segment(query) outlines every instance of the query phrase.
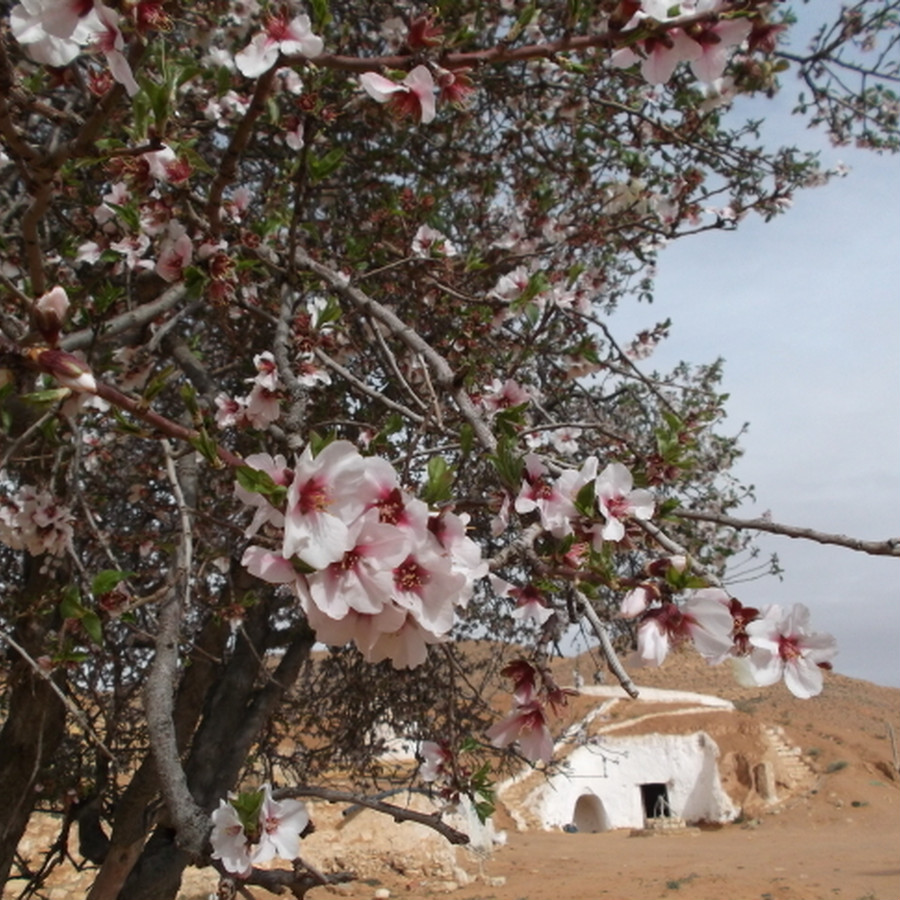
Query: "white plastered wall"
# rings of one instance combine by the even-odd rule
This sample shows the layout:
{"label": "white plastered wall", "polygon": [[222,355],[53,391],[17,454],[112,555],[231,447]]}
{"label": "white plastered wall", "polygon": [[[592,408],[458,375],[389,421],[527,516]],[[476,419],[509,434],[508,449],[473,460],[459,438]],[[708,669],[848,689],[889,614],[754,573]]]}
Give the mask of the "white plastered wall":
{"label": "white plastered wall", "polygon": [[[704,731],[686,735],[651,734],[623,737],[604,735],[594,742],[575,748],[566,759],[565,771],[555,774],[529,795],[527,802],[545,829],[563,827],[577,820],[584,830],[644,827],[645,817],[640,784],[666,784],[671,814],[689,822],[708,821],[720,822],[733,820],[738,812],[721,786],[717,767],[718,747]],[[583,796],[598,798],[582,800],[576,817],[576,803]]]}

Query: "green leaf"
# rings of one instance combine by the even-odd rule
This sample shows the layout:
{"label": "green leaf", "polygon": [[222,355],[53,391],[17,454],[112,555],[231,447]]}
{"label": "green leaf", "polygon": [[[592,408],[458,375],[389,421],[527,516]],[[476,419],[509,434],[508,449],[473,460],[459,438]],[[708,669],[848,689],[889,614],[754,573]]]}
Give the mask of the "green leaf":
{"label": "green leaf", "polygon": [[144,432],[140,426],[126,418],[117,408],[113,408],[112,413],[120,430],[124,433],[138,436],[142,436]]}
{"label": "green leaf", "polygon": [[170,377],[175,374],[176,369],[173,365],[169,365],[159,372],[154,375],[146,385],[142,393],[143,399],[148,403],[152,401],[165,387]]}
{"label": "green leaf", "polygon": [[326,303],[325,307],[319,311],[315,324],[316,329],[322,329],[327,325],[340,319],[341,315],[341,307],[334,297],[329,296]]}
{"label": "green leaf", "polygon": [[454,479],[453,468],[441,457],[435,456],[430,459],[427,466],[428,480],[422,494],[422,498],[430,505],[451,499],[452,493],[452,487]]}
{"label": "green leaf", "polygon": [[273,505],[280,507],[286,502],[287,488],[276,483],[269,474],[261,470],[248,466],[242,466],[236,469],[236,477],[239,484],[246,490],[253,493],[258,493],[270,500]]}
{"label": "green leaf", "polygon": [[99,646],[103,646],[103,634],[101,621],[97,613],[87,610],[81,620],[82,626],[92,641]]}
{"label": "green leaf", "polygon": [[66,591],[59,605],[59,613],[65,619],[80,619],[89,611],[81,604],[78,589],[71,585]]}
{"label": "green leaf", "polygon": [[181,386],[180,395],[185,406],[195,421],[200,415],[200,411],[197,399],[196,391],[191,384],[186,383]]}
{"label": "green leaf", "polygon": [[200,453],[209,464],[215,468],[221,468],[223,464],[219,457],[217,444],[210,436],[205,429],[200,429],[199,434],[194,438],[190,440],[190,444]]}
{"label": "green leaf", "polygon": [[537,9],[534,0],[524,8],[516,21],[511,28],[505,40],[510,43],[518,38],[521,33],[532,21],[536,13]]}
{"label": "green leaf", "polygon": [[312,14],[312,21],[314,30],[321,30],[331,22],[332,17],[329,11],[328,0],[310,0],[309,4]]}
{"label": "green leaf", "polygon": [[130,204],[126,206],[109,202],[107,205],[116,212],[126,225],[130,231],[137,232],[140,230],[140,214],[136,205]]}
{"label": "green leaf", "polygon": [[593,480],[586,483],[579,491],[575,499],[574,504],[581,515],[591,518],[595,515],[595,483]]}
{"label": "green leaf", "polygon": [[134,571],[108,570],[103,570],[94,577],[91,586],[91,593],[96,597],[110,592],[121,582],[136,575]]}
{"label": "green leaf", "polygon": [[263,790],[249,792],[243,792],[229,801],[236,811],[247,835],[252,839],[258,835],[259,829],[259,818],[264,796]]}
{"label": "green leaf", "polygon": [[498,442],[496,454],[491,455],[487,458],[494,466],[503,484],[517,493],[521,486],[524,463],[522,458],[513,450],[518,443],[513,436],[503,435]]}
{"label": "green leaf", "polygon": [[317,456],[324,449],[336,439],[335,433],[331,433],[324,436],[313,430],[310,434],[308,443],[313,457]]}
{"label": "green leaf", "polygon": [[60,387],[41,391],[24,394],[21,399],[26,402],[40,405],[54,403],[66,399],[71,393],[69,388]]}
{"label": "green leaf", "polygon": [[323,180],[336,171],[341,166],[345,151],[341,148],[336,147],[328,151],[325,155],[318,157],[310,154],[307,161],[307,165],[310,179],[313,183]]}
{"label": "green leaf", "polygon": [[468,423],[464,423],[461,427],[459,436],[461,448],[464,455],[470,455],[474,446],[474,429]]}
{"label": "green leaf", "polygon": [[480,821],[483,824],[492,816],[495,810],[494,804],[488,801],[479,801],[474,804],[474,810]]}

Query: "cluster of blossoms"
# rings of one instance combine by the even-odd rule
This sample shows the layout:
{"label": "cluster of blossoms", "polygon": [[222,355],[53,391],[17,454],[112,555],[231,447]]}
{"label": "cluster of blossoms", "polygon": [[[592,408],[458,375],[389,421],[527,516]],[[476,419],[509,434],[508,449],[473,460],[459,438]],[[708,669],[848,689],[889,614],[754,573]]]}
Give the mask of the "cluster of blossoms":
{"label": "cluster of blossoms", "polygon": [[[437,93],[441,101],[458,106],[464,105],[474,88],[466,68],[447,69],[437,65],[430,67],[419,64],[399,80],[393,80],[375,72],[366,72],[359,76],[360,86],[373,99],[380,103],[386,103],[397,117],[409,116],[424,124],[430,123],[436,116]],[[442,30],[427,16],[419,16],[412,21],[408,28],[396,19],[397,30],[402,33],[403,42],[411,51],[419,51],[436,46],[441,42]]]}
{"label": "cluster of blossoms", "polygon": [[0,493],[0,541],[15,550],[26,550],[33,555],[50,554],[60,557],[70,545],[73,533],[72,524],[73,517],[69,508],[59,502],[48,492],[29,485],[23,485],[11,494]]}
{"label": "cluster of blossoms", "polygon": [[543,761],[548,764],[553,755],[553,741],[548,725],[548,705],[555,712],[567,703],[567,697],[573,693],[559,687],[545,670],[539,670],[525,660],[517,660],[505,667],[501,674],[512,679],[514,707],[510,714],[487,730],[487,735],[494,747],[505,748],[516,742],[522,754],[532,762]]}
{"label": "cluster of blossoms", "polygon": [[[722,76],[732,48],[741,44],[750,37],[753,27],[746,18],[718,18],[714,16],[705,22],[696,22],[686,28],[672,27],[660,34],[638,41],[635,48],[628,47],[619,49],[612,54],[611,63],[619,67],[627,67],[640,62],[642,76],[648,83],[656,85],[668,82],[679,62],[688,62],[693,73],[702,83],[711,84]],[[687,0],[673,5],[666,0],[642,0],[640,7],[626,26],[626,30],[635,28],[648,20],[664,23],[684,17],[705,13],[729,12],[728,0]]]}
{"label": "cluster of blossoms", "polygon": [[274,801],[270,786],[267,782],[260,790],[236,795],[230,794],[228,800],[220,800],[218,808],[211,815],[213,827],[210,840],[213,849],[212,858],[220,860],[227,871],[239,877],[247,877],[254,866],[278,858],[293,860],[299,855],[299,840],[309,823],[309,817],[304,803],[293,800]]}
{"label": "cluster of blossoms", "polygon": [[[838,653],[834,636],[809,631],[809,612],[806,606],[798,603],[788,612],[775,604],[761,610],[744,606],[721,588],[706,588],[690,591],[684,603],[674,603],[664,585],[648,582],[638,586],[626,595],[619,609],[623,618],[642,618],[637,633],[637,661],[646,665],[661,665],[671,647],[691,641],[700,654],[713,665],[730,659],[739,682],[749,685],[769,686],[783,677],[789,690],[799,698],[808,698],[822,692],[822,668],[830,668],[830,660]],[[670,572],[682,573],[687,563],[683,556],[661,561]]]}
{"label": "cluster of blossoms", "polygon": [[[514,502],[514,509],[520,514],[538,513],[543,529],[559,539],[572,535],[591,544],[598,551],[604,541],[619,542],[625,537],[625,523],[629,517],[644,520],[649,519],[654,512],[655,502],[651,492],[644,489],[634,489],[633,476],[622,463],[610,463],[598,474],[599,463],[596,457],[588,457],[579,470],[568,469],[553,480],[547,468],[535,454],[526,456],[524,481]],[[603,522],[593,521],[597,512],[602,516]]]}
{"label": "cluster of blossoms", "polygon": [[232,398],[223,391],[216,396],[216,423],[221,428],[236,426],[263,429],[280,417],[280,395],[281,385],[274,356],[269,351],[254,356],[253,361],[258,373],[248,381],[252,384],[251,392],[243,397]]}
{"label": "cluster of blossoms", "polygon": [[284,458],[260,454],[248,457],[236,495],[256,512],[246,534],[251,537],[262,529],[282,544],[277,552],[257,544],[248,547],[241,562],[252,574],[270,582],[292,586],[319,640],[337,647],[353,641],[369,662],[391,659],[395,668],[413,668],[426,660],[427,646],[445,640],[453,625],[456,607],[466,606],[475,580],[486,575],[487,567],[476,544],[466,534],[468,518],[448,511],[432,512],[425,503],[401,489],[397,473],[388,461],[378,457],[363,457],[350,442],[336,440],[316,454],[308,446],[290,469]]}
{"label": "cluster of blossoms", "polygon": [[235,55],[234,62],[239,71],[247,77],[258,77],[273,67],[281,55],[289,56],[296,55],[313,58],[321,54],[324,46],[322,38],[312,33],[310,18],[306,15],[300,15],[290,20],[284,15],[272,15],[266,21],[264,30],[253,37],[249,45]]}
{"label": "cluster of blossoms", "polygon": [[[235,397],[221,391],[216,397],[216,422],[219,428],[231,427],[264,429],[278,419],[281,413],[281,400],[284,388],[274,355],[267,351],[253,356],[256,375],[246,380],[252,387],[247,395]],[[291,377],[298,383],[307,388],[332,382],[327,371],[316,364],[315,357],[311,349],[301,347],[291,362]],[[298,330],[309,336],[315,331],[316,340],[328,342],[332,335],[327,325],[312,324],[322,311],[322,307],[311,300],[306,311],[298,320]]]}
{"label": "cluster of blossoms", "polygon": [[117,12],[101,3],[82,0],[25,0],[12,8],[10,15],[10,28],[13,35],[35,61],[57,67],[66,66],[85,50],[102,54],[105,58],[112,77],[124,86],[130,97],[138,93],[139,87],[124,53],[125,39],[119,27],[120,17]]}

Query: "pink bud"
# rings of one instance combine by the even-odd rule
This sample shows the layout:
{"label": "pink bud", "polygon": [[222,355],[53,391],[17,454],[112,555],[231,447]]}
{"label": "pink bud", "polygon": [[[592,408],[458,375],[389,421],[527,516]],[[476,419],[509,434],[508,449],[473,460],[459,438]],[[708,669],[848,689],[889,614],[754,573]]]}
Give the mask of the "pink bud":
{"label": "pink bud", "polygon": [[56,286],[38,298],[33,307],[33,322],[35,327],[49,344],[56,345],[61,327],[64,320],[70,304],[65,289],[60,286]]}

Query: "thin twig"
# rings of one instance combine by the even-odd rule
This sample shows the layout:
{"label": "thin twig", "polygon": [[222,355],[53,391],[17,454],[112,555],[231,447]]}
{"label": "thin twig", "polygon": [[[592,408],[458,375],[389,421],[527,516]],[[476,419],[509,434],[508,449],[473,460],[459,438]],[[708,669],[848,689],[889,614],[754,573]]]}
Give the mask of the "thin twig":
{"label": "thin twig", "polygon": [[600,642],[600,649],[611,671],[616,677],[623,689],[634,699],[639,698],[639,691],[622,665],[611,642],[604,623],[600,619],[587,597],[575,588],[575,594],[581,604],[583,614]]}
{"label": "thin twig", "polygon": [[93,729],[84,713],[60,688],[52,678],[48,671],[35,660],[30,655],[5,629],[0,629],[0,637],[16,650],[34,671],[48,683],[50,687],[101,751],[113,764],[117,765],[116,758]]}
{"label": "thin twig", "polygon": [[402,320],[393,312],[347,281],[337,270],[314,259],[302,248],[297,248],[295,255],[298,266],[316,274],[336,293],[386,326],[391,333],[415,353],[420,354],[427,362],[438,385],[452,394],[460,412],[472,427],[475,436],[483,448],[491,452],[496,452],[496,440],[484,419],[476,409],[462,383],[457,384],[456,374],[444,357],[435,350],[421,335]]}
{"label": "thin twig", "polygon": [[820,544],[835,545],[871,555],[900,557],[900,538],[892,538],[882,541],[867,541],[844,535],[828,533],[809,528],[780,524],[767,518],[741,519],[710,511],[682,509],[678,508],[671,515],[690,520],[711,522],[739,530],[752,530],[781,535],[792,538],[809,540]]}
{"label": "thin twig", "polygon": [[396,822],[411,821],[427,826],[443,836],[452,844],[463,845],[470,843],[469,836],[443,822],[440,813],[425,813],[401,807],[358,794],[319,787],[304,787],[300,788],[286,788],[273,791],[275,799],[303,797],[312,797],[335,803],[347,803],[366,807],[391,816]]}

